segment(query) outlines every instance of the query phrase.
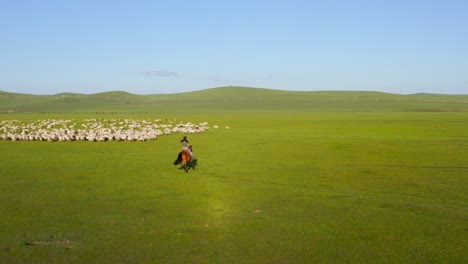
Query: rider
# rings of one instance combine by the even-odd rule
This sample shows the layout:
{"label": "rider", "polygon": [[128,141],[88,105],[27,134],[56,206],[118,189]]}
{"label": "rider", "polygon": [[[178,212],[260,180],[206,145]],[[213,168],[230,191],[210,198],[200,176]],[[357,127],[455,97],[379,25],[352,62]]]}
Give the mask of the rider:
{"label": "rider", "polygon": [[189,147],[190,147],[190,145],[188,141],[186,136],[184,136],[182,140],[179,142],[181,142],[183,146],[182,150],[188,152],[191,156],[193,160],[194,158],[193,153],[191,151]]}

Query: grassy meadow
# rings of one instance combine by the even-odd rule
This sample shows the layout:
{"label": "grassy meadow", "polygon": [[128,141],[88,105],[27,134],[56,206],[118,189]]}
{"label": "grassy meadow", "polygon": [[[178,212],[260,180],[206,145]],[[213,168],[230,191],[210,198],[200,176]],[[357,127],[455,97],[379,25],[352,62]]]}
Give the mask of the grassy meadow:
{"label": "grassy meadow", "polygon": [[351,263],[467,263],[468,254],[468,95],[400,95],[372,92],[293,92],[235,87],[227,87],[188,93],[165,95],[132,95],[121,91],[91,95],[67,94],[37,96],[0,92],[0,121],[9,119],[30,120],[53,118],[81,120],[87,118],[177,119],[181,121],[206,122],[220,127],[201,134],[187,135],[198,161],[198,168],[187,173],[172,163],[181,147],[182,134],[166,135],[149,142],[27,142],[0,141],[0,263]]}

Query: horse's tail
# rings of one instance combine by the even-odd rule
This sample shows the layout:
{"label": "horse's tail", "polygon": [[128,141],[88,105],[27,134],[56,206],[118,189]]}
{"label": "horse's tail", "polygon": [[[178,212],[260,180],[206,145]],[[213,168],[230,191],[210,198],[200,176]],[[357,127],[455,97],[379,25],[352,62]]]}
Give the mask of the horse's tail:
{"label": "horse's tail", "polygon": [[178,155],[177,159],[175,160],[173,164],[176,165],[180,164],[182,160],[182,156],[181,151]]}

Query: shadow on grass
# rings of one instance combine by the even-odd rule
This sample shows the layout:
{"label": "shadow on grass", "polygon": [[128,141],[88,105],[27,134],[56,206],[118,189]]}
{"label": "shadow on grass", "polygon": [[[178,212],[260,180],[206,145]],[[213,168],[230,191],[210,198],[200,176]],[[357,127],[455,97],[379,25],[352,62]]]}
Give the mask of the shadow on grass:
{"label": "shadow on grass", "polygon": [[[191,169],[195,170],[195,169],[198,165],[198,160],[196,159],[192,160],[194,161],[189,162],[187,167],[187,171]],[[185,167],[181,166],[180,165],[179,170],[184,170],[184,168]]]}

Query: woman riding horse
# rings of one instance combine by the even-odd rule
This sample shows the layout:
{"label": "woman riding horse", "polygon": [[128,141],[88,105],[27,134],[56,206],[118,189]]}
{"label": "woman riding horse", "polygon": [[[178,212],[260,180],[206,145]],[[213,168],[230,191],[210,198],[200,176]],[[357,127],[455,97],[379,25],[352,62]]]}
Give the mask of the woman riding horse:
{"label": "woman riding horse", "polygon": [[182,165],[186,172],[188,172],[189,167],[191,167],[195,169],[196,160],[194,160],[193,154],[192,152],[193,150],[186,137],[184,135],[184,137],[181,141],[183,145],[183,147],[182,151],[178,154],[178,158],[174,161],[174,165],[176,165],[182,163]]}
{"label": "woman riding horse", "polygon": [[186,136],[185,135],[181,141],[180,141],[182,144],[183,145],[182,150],[188,152],[193,160],[193,157],[194,159],[193,154],[190,148],[189,149],[190,145],[189,141],[188,141]]}

